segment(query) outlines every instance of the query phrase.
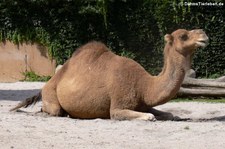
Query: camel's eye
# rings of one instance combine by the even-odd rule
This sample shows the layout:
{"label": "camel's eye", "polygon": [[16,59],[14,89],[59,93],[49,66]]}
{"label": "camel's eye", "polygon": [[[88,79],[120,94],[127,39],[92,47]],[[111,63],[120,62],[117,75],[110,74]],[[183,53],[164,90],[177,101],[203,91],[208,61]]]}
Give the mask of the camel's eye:
{"label": "camel's eye", "polygon": [[184,34],[180,36],[180,39],[184,41],[186,41],[188,38],[187,34]]}

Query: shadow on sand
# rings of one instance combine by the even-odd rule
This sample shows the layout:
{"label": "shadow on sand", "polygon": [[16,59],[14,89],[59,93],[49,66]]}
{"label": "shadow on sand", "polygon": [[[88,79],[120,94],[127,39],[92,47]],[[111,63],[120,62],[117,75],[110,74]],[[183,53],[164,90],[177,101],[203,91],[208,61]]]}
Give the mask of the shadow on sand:
{"label": "shadow on sand", "polygon": [[187,118],[181,118],[173,120],[173,121],[182,122],[180,121],[193,122],[203,122],[218,121],[225,122],[225,115],[223,116],[221,116],[209,118],[201,118],[197,119]]}
{"label": "shadow on sand", "polygon": [[0,101],[3,100],[19,101],[21,101],[29,97],[31,97],[35,95],[40,92],[40,89],[35,89],[33,90],[0,90]]}
{"label": "shadow on sand", "polygon": [[[172,120],[158,120],[155,122],[160,121],[160,122],[167,121],[182,122],[214,122],[216,121],[225,122],[225,114],[224,116],[220,116],[207,119],[205,118],[196,119],[188,118],[179,118]],[[34,112],[30,112],[18,109],[19,110],[14,111],[14,113],[18,113],[27,115],[32,116],[46,117],[53,117],[48,114],[43,112],[42,113],[40,108],[40,111]],[[69,119],[69,116],[62,116],[64,117],[68,117]],[[94,120],[96,119],[91,119]]]}

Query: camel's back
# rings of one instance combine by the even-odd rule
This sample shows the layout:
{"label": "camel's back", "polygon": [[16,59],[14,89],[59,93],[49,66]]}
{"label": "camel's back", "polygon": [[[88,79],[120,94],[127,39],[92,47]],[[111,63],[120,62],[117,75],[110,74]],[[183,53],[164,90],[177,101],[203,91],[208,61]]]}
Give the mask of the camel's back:
{"label": "camel's back", "polygon": [[[134,61],[128,58],[118,56],[111,52],[103,43],[97,42],[91,42],[76,50],[76,51],[67,63],[65,67],[67,68],[61,76],[57,86],[62,85],[68,86],[68,84],[74,87],[70,87],[71,91],[75,92],[77,88],[79,90],[85,91],[85,89],[92,88],[96,90],[99,86],[104,86],[105,88],[111,84],[113,86],[117,84],[125,84],[129,86],[131,83],[136,82],[144,76],[148,75],[148,74],[141,65]],[[110,88],[112,87],[107,87]]]}

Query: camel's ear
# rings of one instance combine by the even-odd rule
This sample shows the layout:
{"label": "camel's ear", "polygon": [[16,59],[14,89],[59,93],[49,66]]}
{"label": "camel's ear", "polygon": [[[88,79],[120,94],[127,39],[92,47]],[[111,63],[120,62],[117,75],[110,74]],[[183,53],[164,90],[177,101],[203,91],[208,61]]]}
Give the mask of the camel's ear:
{"label": "camel's ear", "polygon": [[167,34],[164,36],[164,40],[169,43],[172,43],[173,41],[173,36],[169,34]]}

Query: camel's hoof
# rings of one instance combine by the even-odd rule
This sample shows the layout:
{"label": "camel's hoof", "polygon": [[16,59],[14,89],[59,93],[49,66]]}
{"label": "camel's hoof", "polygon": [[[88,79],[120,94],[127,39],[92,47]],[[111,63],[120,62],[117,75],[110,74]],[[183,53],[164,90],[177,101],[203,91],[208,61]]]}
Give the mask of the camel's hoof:
{"label": "camel's hoof", "polygon": [[146,114],[140,117],[141,118],[136,118],[139,120],[152,121],[156,121],[156,119],[154,115],[149,113],[147,114]]}

